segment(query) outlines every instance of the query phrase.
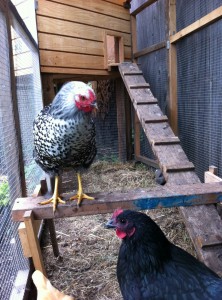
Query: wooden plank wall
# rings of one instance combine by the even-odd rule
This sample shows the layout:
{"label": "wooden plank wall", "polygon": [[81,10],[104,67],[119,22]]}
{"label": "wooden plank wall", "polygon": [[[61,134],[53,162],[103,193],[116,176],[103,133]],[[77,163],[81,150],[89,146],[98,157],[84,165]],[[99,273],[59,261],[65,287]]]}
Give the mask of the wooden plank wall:
{"label": "wooden plank wall", "polygon": [[130,12],[123,7],[123,1],[119,0],[110,1],[104,0],[93,0],[89,1],[79,0],[39,0],[37,12],[37,26],[39,43],[40,55],[41,72],[46,73],[102,75],[111,75],[104,67],[104,40],[105,34],[117,35],[123,37],[125,60],[130,60],[131,56]]}

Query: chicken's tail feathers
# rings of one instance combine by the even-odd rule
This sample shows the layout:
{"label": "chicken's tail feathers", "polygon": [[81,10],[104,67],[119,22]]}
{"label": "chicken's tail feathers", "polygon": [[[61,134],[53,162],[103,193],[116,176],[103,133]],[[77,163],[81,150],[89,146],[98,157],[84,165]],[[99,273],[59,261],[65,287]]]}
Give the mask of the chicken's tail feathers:
{"label": "chicken's tail feathers", "polygon": [[32,274],[32,278],[35,285],[37,289],[37,300],[47,300],[51,299],[58,300],[74,300],[74,298],[70,296],[66,295],[54,288],[48,279],[38,270],[37,270]]}

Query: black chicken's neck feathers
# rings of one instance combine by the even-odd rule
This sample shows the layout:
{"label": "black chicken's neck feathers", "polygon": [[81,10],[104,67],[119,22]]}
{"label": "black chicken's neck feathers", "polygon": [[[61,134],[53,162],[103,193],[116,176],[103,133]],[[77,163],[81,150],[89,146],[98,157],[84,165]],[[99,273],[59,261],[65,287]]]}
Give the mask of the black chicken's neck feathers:
{"label": "black chicken's neck feathers", "polygon": [[171,243],[166,237],[160,228],[150,217],[145,214],[138,212],[127,210],[121,214],[121,218],[129,219],[134,225],[136,229],[134,236],[124,238],[120,247],[119,259],[123,258],[136,268],[144,269],[146,272],[161,271],[164,265],[166,265],[169,261],[186,268],[188,266],[190,266],[190,271],[207,273],[208,275],[217,276],[217,275],[194,257],[187,252]]}
{"label": "black chicken's neck feathers", "polygon": [[136,230],[133,236],[124,238],[120,247],[117,266],[117,277],[124,300],[146,300],[150,299],[154,300],[161,299],[165,300],[172,299],[178,300],[182,299],[187,300],[217,300],[222,293],[222,282],[219,276],[190,254],[168,241],[164,234],[157,224],[146,215],[138,212],[129,211],[125,211],[116,218],[124,219],[129,221],[129,226],[135,226]]}
{"label": "black chicken's neck feathers", "polygon": [[[131,220],[129,221],[134,224],[135,228],[135,232],[133,236],[124,238],[119,252],[126,252],[126,255],[131,255],[138,257],[138,261],[140,261],[139,265],[144,268],[149,268],[152,270],[159,269],[163,264],[166,261],[171,258],[170,250],[171,244],[165,236],[161,229],[159,227],[151,218],[144,214],[137,212],[133,212],[126,210],[121,215],[121,217]],[[132,264],[138,264],[133,258],[132,260]],[[145,254],[145,260],[143,258]]]}

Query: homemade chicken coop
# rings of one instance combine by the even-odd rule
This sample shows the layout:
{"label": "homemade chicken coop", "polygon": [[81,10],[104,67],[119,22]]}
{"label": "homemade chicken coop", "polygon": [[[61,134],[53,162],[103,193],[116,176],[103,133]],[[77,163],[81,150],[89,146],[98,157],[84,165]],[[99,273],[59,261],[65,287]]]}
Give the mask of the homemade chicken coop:
{"label": "homemade chicken coop", "polygon": [[[32,126],[33,119],[42,107],[50,103],[63,83],[71,80],[90,81],[97,93],[99,112],[95,119],[97,132],[98,157],[103,159],[118,160],[134,159],[162,170],[166,180],[166,185],[152,190],[134,191],[127,193],[96,194],[96,200],[90,203],[86,202],[78,209],[74,205],[66,204],[59,207],[55,218],[110,212],[117,207],[140,209],[148,209],[158,207],[185,206],[180,209],[199,258],[220,275],[222,268],[222,222],[215,203],[222,201],[222,187],[220,183],[222,174],[221,163],[221,123],[222,65],[221,61],[222,33],[222,2],[217,0],[208,1],[198,0],[193,1],[175,0],[96,0],[87,1],[79,0],[61,0],[15,1],[2,0],[0,4],[1,67],[0,112],[1,119],[0,132],[0,202],[1,222],[0,226],[1,278],[0,298],[11,299],[24,295],[30,268],[27,260],[23,255],[17,232],[18,226],[26,257],[32,257],[36,268],[44,271],[36,229],[42,223],[35,220],[47,219],[53,237],[52,206],[40,207],[38,203],[44,190],[44,179],[39,186],[43,174],[33,161]],[[56,254],[58,249],[54,238],[53,244]],[[14,222],[10,221],[11,212]],[[214,166],[208,171],[210,164]]]}

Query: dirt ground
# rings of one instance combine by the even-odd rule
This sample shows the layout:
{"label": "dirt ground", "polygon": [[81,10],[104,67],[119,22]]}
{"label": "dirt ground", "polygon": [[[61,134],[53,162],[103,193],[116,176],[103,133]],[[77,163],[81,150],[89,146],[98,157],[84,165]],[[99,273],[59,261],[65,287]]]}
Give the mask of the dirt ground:
{"label": "dirt ground", "polygon": [[[118,300],[122,299],[119,289],[116,277],[116,266],[120,241],[116,236],[114,231],[105,229],[104,225],[111,215],[109,214],[61,219],[55,220],[55,224],[57,236],[61,257],[55,258],[53,254],[48,231],[44,230],[42,247],[44,260],[48,277],[54,286],[66,294],[71,295],[77,300]],[[155,186],[154,175],[154,170],[142,164],[128,163],[124,164],[116,162],[103,162],[95,162],[86,173],[82,174],[83,182],[84,192],[115,191],[123,191],[140,187],[146,187]],[[195,253],[194,249],[177,208],[171,209],[159,209],[144,211],[162,228],[169,240],[194,255]],[[66,186],[71,185],[68,178],[72,177],[72,185],[76,184],[76,179],[73,172],[64,175],[63,181]]]}

